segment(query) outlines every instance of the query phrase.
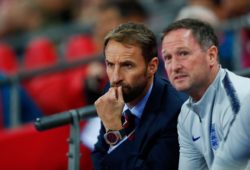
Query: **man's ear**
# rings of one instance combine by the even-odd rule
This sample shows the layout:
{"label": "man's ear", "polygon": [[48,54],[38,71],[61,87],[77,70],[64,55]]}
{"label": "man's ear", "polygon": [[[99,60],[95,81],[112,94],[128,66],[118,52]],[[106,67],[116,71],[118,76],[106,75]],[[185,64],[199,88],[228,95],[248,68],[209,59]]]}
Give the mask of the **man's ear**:
{"label": "man's ear", "polygon": [[217,47],[213,45],[214,46],[211,46],[208,50],[208,60],[211,66],[212,65],[213,65],[218,62],[218,48]]}
{"label": "man's ear", "polygon": [[159,58],[155,57],[153,58],[152,58],[150,62],[148,64],[148,72],[150,75],[154,75],[156,73],[158,66],[158,59]]}

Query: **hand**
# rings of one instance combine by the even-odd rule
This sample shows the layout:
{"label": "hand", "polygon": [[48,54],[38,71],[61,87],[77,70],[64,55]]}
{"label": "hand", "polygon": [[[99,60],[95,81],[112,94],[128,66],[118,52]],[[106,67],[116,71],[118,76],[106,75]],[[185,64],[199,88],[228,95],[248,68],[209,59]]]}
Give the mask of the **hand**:
{"label": "hand", "polygon": [[122,93],[122,87],[120,86],[118,87],[111,87],[107,93],[106,93],[97,100],[96,99],[95,105],[97,112],[98,115],[102,121],[106,130],[118,130],[122,129],[122,125],[121,118],[122,112],[124,105],[124,101]]}

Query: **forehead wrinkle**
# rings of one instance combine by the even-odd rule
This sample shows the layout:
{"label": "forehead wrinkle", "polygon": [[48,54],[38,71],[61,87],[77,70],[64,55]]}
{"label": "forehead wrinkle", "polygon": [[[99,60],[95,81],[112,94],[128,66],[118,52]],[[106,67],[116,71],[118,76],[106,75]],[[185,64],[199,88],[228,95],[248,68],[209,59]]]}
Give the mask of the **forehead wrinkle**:
{"label": "forehead wrinkle", "polygon": [[[139,50],[135,50],[137,49],[133,47],[135,46],[121,44],[117,44],[115,45],[107,46],[105,52],[106,59],[109,61],[110,60],[121,61],[119,62],[124,61],[131,61],[135,58],[132,56],[137,55],[138,51]],[[120,46],[122,46],[125,48],[120,48]]]}
{"label": "forehead wrinkle", "polygon": [[[190,47],[190,44],[195,44],[196,42],[195,38],[192,35],[192,34],[191,30],[181,29],[170,32],[163,40],[162,45],[163,48],[162,53],[165,54],[171,49],[174,47],[176,48],[173,48],[178,50]],[[167,46],[168,48],[165,47]]]}
{"label": "forehead wrinkle", "polygon": [[121,51],[114,49],[116,50],[109,50],[111,51],[107,50],[106,53],[106,58],[107,60],[112,59],[120,61],[129,60],[133,59],[132,55],[133,57],[135,53],[133,49],[130,49],[125,51],[125,50],[121,52]]}

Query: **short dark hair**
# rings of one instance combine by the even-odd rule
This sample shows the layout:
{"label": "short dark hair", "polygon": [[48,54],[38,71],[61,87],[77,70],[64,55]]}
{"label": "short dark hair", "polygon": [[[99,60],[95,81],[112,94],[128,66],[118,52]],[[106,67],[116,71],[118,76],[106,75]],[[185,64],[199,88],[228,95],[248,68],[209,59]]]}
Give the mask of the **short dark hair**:
{"label": "short dark hair", "polygon": [[130,22],[128,23],[120,24],[119,26],[115,28],[110,32],[108,33],[104,39],[104,56],[105,54],[105,49],[107,45],[110,40],[114,40],[123,44],[134,45],[138,45],[141,49],[142,50],[142,54],[146,62],[150,62],[152,58],[158,56],[157,51],[157,43],[156,38],[153,32],[144,25],[140,23],[134,23]]}
{"label": "short dark hair", "polygon": [[186,18],[186,19],[177,20],[171,24],[165,29],[163,31],[161,39],[163,40],[164,37],[170,32],[174,30],[182,29],[186,29],[191,30],[192,34],[197,41],[204,50],[205,50],[212,46],[213,45],[217,47],[218,47],[218,39],[216,34],[211,25],[202,21],[195,19]]}

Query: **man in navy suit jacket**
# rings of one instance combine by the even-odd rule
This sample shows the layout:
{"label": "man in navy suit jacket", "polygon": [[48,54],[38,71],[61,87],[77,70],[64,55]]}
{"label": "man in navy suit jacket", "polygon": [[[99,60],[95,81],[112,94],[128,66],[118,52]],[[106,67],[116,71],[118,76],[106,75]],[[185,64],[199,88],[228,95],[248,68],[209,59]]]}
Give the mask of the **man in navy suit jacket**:
{"label": "man in navy suit jacket", "polygon": [[[95,102],[98,115],[102,121],[102,127],[92,155],[95,169],[127,170],[142,169],[158,170],[162,169],[167,170],[178,169],[179,150],[176,125],[178,114],[185,97],[173,88],[168,81],[155,75],[158,66],[157,49],[156,39],[153,33],[142,24],[127,23],[119,26],[113,30],[105,37],[104,44],[104,52],[106,64],[106,69],[110,83],[110,87],[108,91]],[[128,108],[135,118],[135,126],[132,132],[127,130],[127,128],[122,122],[122,118]]]}

